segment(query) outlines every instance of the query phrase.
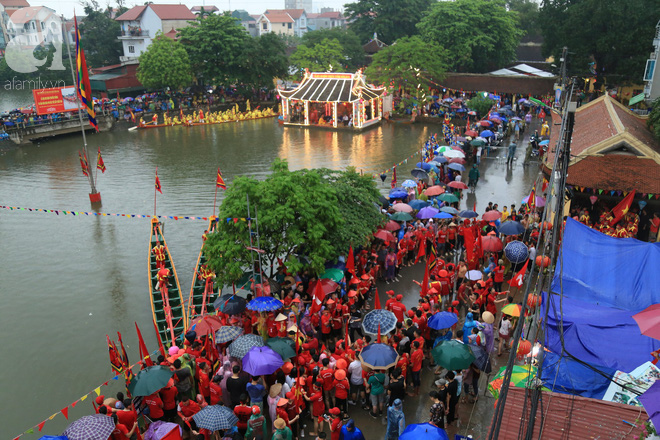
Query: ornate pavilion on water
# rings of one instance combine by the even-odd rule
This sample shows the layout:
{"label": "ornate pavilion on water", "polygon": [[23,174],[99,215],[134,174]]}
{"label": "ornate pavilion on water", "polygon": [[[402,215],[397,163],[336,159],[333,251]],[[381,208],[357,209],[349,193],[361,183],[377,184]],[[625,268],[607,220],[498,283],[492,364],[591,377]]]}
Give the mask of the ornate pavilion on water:
{"label": "ornate pavilion on water", "polygon": [[383,96],[385,89],[368,86],[361,72],[356,73],[306,72],[302,81],[298,87],[292,90],[278,90],[282,100],[282,113],[284,125],[297,126],[310,126],[332,128],[339,128],[343,127],[359,130],[377,124],[381,121],[383,113]]}

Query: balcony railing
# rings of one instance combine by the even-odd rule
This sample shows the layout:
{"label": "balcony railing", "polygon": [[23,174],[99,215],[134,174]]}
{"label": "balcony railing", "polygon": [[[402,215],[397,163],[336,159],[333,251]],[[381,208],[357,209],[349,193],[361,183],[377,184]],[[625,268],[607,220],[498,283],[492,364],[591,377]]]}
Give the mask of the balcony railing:
{"label": "balcony railing", "polygon": [[145,30],[137,29],[133,29],[129,30],[122,30],[120,34],[121,37],[149,37],[149,32]]}

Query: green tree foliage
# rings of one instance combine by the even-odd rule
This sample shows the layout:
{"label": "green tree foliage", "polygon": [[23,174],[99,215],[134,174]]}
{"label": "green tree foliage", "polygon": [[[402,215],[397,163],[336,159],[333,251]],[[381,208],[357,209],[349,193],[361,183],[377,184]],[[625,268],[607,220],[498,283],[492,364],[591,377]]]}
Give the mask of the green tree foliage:
{"label": "green tree foliage", "polygon": [[331,29],[323,29],[307,32],[302,38],[302,43],[309,47],[313,46],[320,43],[325,39],[334,39],[338,41],[342,47],[342,51],[344,59],[345,69],[349,71],[354,71],[363,66],[365,61],[365,53],[361,43],[356,34],[351,30],[336,27]]}
{"label": "green tree foliage", "polygon": [[660,142],[660,98],[658,98],[653,101],[653,106],[651,112],[647,121],[647,124],[649,128],[654,134],[658,142]]}
{"label": "green tree foliage", "polygon": [[539,6],[537,2],[533,0],[507,0],[507,6],[509,10],[517,13],[519,26],[518,26],[524,33],[523,37],[532,38],[536,37],[540,35],[539,20]]}
{"label": "green tree foliage", "polygon": [[320,42],[312,46],[308,46],[304,44],[299,45],[294,53],[290,56],[289,60],[290,64],[299,70],[307,68],[311,71],[321,72],[331,70],[340,72],[344,70],[344,60],[342,47],[338,40],[325,38]]}
{"label": "green tree foliage", "polygon": [[589,75],[589,63],[595,61],[598,75],[597,82],[615,85],[630,81],[639,83],[643,76],[646,59],[653,49],[652,44],[656,25],[660,16],[660,2],[643,0],[544,0],[541,10],[540,22],[542,34],[544,38],[544,54],[554,56],[558,61],[564,46],[568,47],[569,52],[567,65],[569,74]]}
{"label": "green tree foliage", "polygon": [[479,92],[472,98],[466,102],[467,108],[476,111],[480,117],[484,117],[493,106],[493,101],[484,95],[484,92]]}
{"label": "green tree foliage", "polygon": [[248,39],[243,50],[243,58],[240,64],[243,66],[242,77],[243,84],[247,86],[254,87],[273,86],[273,78],[286,76],[288,73],[288,60],[286,56],[286,46],[284,40],[280,35],[273,33],[268,33],[256,38]]}
{"label": "green tree foliage", "polygon": [[250,38],[238,21],[229,15],[214,15],[199,17],[189,26],[179,30],[180,41],[184,46],[189,55],[193,70],[204,84],[230,85],[241,81],[243,72],[246,67],[244,52]]}
{"label": "green tree foliage", "polygon": [[138,80],[149,89],[159,89],[167,87],[176,90],[187,85],[191,84],[193,79],[189,57],[186,51],[179,42],[171,39],[165,36],[159,31],[149,47],[139,57],[139,65],[137,73]]}
{"label": "green tree foliage", "polygon": [[416,25],[432,4],[433,0],[359,0],[345,5],[345,12],[348,18],[352,21],[350,26],[352,31],[356,33],[362,43],[366,43],[377,33],[378,39],[388,44],[392,43],[402,37],[416,35],[418,31]]}
{"label": "green tree foliage", "polygon": [[109,5],[103,10],[97,2],[94,0],[84,4],[85,18],[79,22],[79,28],[86,56],[86,60],[89,68],[95,68],[119,63],[119,57],[123,54],[122,43],[117,37],[120,35],[121,27],[120,23],[113,19],[114,13],[118,16],[128,9],[124,7],[120,7],[117,11],[113,12],[113,8]]}
{"label": "green tree foliage", "polygon": [[515,50],[523,32],[518,26],[516,12],[507,11],[503,0],[456,0],[454,1],[441,1],[434,4],[427,15],[419,22],[418,28],[425,41],[434,41],[447,49],[450,53],[450,68],[457,71],[486,72],[502,67],[515,59]]}
{"label": "green tree foliage", "polygon": [[[37,46],[32,52],[26,51],[22,52],[13,62],[16,68],[16,64],[26,66],[20,70],[28,70],[33,65],[31,61],[33,57],[39,60],[45,60],[44,64],[39,67],[37,71],[29,73],[24,73],[18,72],[9,67],[5,57],[0,58],[0,81],[8,88],[31,89],[43,87],[45,88],[62,86],[65,84],[73,84],[73,79],[66,49],[63,49],[62,58],[62,65],[65,70],[50,70],[54,58],[57,53],[56,48],[51,44],[47,46]],[[25,62],[23,65],[22,61],[24,56]],[[75,53],[71,55],[75,57]],[[73,63],[75,66],[75,58]]]}
{"label": "green tree foliage", "polygon": [[388,85],[393,82],[395,87],[401,87],[408,91],[427,89],[429,85],[435,84],[444,78],[446,70],[447,51],[432,41],[428,42],[423,40],[418,36],[404,37],[398,40],[394,44],[384,48],[375,54],[372,62],[365,73],[370,82]]}

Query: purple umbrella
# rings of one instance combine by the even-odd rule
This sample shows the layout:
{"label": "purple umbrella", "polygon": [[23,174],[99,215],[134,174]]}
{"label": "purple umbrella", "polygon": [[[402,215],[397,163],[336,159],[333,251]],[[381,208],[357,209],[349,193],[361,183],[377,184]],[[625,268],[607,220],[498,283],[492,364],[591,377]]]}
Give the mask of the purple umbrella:
{"label": "purple umbrella", "polygon": [[[544,207],[546,203],[545,199],[540,196],[536,196],[536,206],[539,207]],[[523,204],[527,204],[528,200],[529,200],[529,196],[526,196],[522,201]]]}
{"label": "purple umbrella", "polygon": [[660,380],[656,380],[654,384],[644,393],[638,399],[642,404],[648,415],[651,420],[656,427],[660,427]]}
{"label": "purple umbrella", "polygon": [[430,206],[421,209],[418,213],[416,217],[420,219],[427,219],[432,218],[439,213],[439,210]]}
{"label": "purple umbrella", "polygon": [[280,355],[269,347],[263,346],[265,347],[252,347],[243,358],[243,370],[254,376],[269,375],[278,370],[284,363]]}
{"label": "purple umbrella", "polygon": [[93,414],[95,415],[84,416],[71,424],[62,434],[66,436],[71,440],[107,440],[115,428],[115,424],[112,418],[102,414]]}
{"label": "purple umbrella", "polygon": [[173,430],[177,430],[182,436],[182,430],[178,424],[165,422],[161,421],[155,421],[149,425],[148,429],[143,436],[144,440],[160,440],[164,438],[170,434]]}

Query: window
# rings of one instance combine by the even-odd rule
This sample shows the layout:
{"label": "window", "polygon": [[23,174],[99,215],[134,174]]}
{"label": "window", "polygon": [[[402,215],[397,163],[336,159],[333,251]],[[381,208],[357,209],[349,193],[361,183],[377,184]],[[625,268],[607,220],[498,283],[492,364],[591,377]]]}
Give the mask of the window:
{"label": "window", "polygon": [[32,29],[35,30],[36,30],[35,22],[33,21],[32,20],[31,25]]}
{"label": "window", "polygon": [[284,23],[282,23],[282,27],[285,27],[286,24]]}
{"label": "window", "polygon": [[45,28],[44,23],[42,22],[40,22],[41,30],[44,30]]}
{"label": "window", "polygon": [[292,24],[290,23],[288,23],[288,29],[292,29]]}
{"label": "window", "polygon": [[646,68],[643,81],[652,81],[653,79],[655,67],[656,60],[648,59],[650,60],[647,60]]}
{"label": "window", "polygon": [[128,52],[134,54],[135,52],[135,47],[133,45],[129,45],[128,48]]}
{"label": "window", "polygon": [[264,22],[262,26],[263,31],[264,30],[267,30],[267,23]]}

